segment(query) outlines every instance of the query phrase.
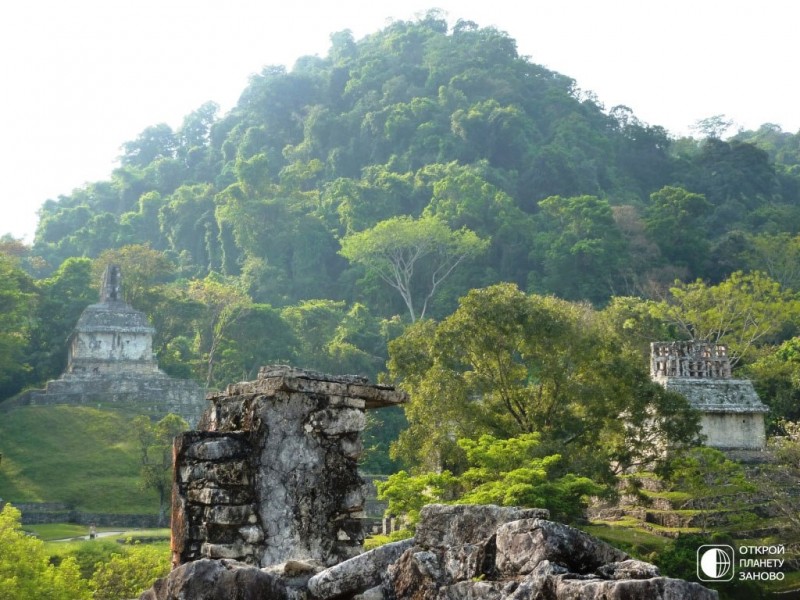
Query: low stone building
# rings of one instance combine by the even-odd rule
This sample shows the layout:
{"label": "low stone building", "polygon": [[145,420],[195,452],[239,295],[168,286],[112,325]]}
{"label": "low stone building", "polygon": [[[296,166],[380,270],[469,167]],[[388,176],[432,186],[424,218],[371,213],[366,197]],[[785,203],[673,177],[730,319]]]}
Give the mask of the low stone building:
{"label": "low stone building", "polygon": [[194,426],[207,405],[203,388],[194,381],[175,379],[160,370],[153,354],[153,337],[155,330],[150,324],[145,314],[128,305],[122,298],[122,276],[119,266],[109,266],[103,276],[99,302],[88,306],[81,315],[68,341],[68,357],[66,370],[58,379],[49,381],[45,389],[27,391],[5,405],[7,406],[68,404],[120,409],[136,414],[148,414],[157,419],[171,412],[180,415]]}
{"label": "low stone building", "polygon": [[725,346],[697,341],[651,343],[651,378],[667,389],[680,393],[688,399],[691,405],[701,413],[702,432],[706,437],[706,446],[728,450],[762,450],[766,443],[764,415],[769,409],[760,400],[750,380],[732,378],[730,360]]}

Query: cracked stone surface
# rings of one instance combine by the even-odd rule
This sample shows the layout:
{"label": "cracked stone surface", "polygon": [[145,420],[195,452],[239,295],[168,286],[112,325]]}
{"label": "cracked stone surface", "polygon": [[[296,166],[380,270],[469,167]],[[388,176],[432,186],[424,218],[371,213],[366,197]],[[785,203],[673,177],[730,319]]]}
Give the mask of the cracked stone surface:
{"label": "cracked stone surface", "polygon": [[177,565],[204,558],[226,558],[261,567],[297,560],[329,567],[360,554],[364,535],[361,519],[365,501],[364,482],[358,474],[357,462],[362,450],[360,435],[366,425],[365,410],[405,402],[405,395],[386,386],[370,386],[365,378],[354,376],[333,376],[279,365],[263,367],[256,381],[233,384],[223,393],[209,397],[211,405],[201,419],[199,429],[176,438],[173,501],[173,564]]}

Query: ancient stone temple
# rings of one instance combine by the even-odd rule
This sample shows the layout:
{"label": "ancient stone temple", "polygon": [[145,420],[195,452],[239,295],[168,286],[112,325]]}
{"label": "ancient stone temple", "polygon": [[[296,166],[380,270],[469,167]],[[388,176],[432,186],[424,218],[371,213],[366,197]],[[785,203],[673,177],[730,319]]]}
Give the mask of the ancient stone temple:
{"label": "ancient stone temple", "polygon": [[68,341],[68,357],[66,371],[56,380],[49,381],[45,389],[25,392],[14,403],[18,405],[69,404],[113,408],[160,417],[170,412],[179,414],[194,426],[207,405],[204,390],[194,381],[174,379],[159,369],[153,353],[153,336],[155,331],[144,314],[122,300],[122,275],[119,266],[109,266],[103,276],[99,302],[88,306],[81,315]]}
{"label": "ancient stone temple", "polygon": [[752,450],[764,448],[766,441],[765,435],[764,414],[769,410],[760,400],[750,380],[732,378],[730,360],[725,346],[695,341],[659,342],[651,344],[651,377],[666,388],[683,394],[701,414],[702,433],[707,437],[706,445],[720,449],[735,449]]}

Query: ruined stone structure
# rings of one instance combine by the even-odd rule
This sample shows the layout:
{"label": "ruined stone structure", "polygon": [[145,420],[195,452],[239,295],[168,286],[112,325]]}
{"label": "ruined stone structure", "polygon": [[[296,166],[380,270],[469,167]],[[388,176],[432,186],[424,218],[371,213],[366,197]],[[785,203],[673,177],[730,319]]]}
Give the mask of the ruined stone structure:
{"label": "ruined stone structure", "polygon": [[206,406],[204,390],[194,381],[173,379],[159,369],[153,353],[153,335],[155,331],[143,313],[134,309],[122,299],[122,278],[119,266],[109,266],[103,276],[99,303],[88,306],[82,313],[74,330],[69,339],[67,368],[60,378],[48,382],[45,390],[33,390],[24,393],[7,405],[33,405],[68,404],[115,408],[160,417],[172,412],[180,415],[194,426]]}
{"label": "ruined stone structure", "polygon": [[175,440],[172,528],[173,571],[140,596],[140,600],[226,600],[230,598],[284,600],[519,600],[528,599],[559,600],[617,598],[632,600],[716,600],[717,593],[694,583],[663,577],[656,566],[637,560],[583,532],[550,520],[546,509],[466,505],[429,505],[422,509],[414,537],[362,553],[364,492],[356,461],[361,451],[359,436],[365,425],[365,410],[405,403],[405,395],[386,386],[370,385],[361,377],[324,375],[283,366],[262,367],[257,380],[230,385],[224,394],[215,395],[197,431],[187,432]]}
{"label": "ruined stone structure", "polygon": [[296,559],[310,560],[322,565],[332,565],[360,553],[364,535],[362,524],[365,496],[364,482],[357,472],[357,460],[363,450],[359,435],[366,425],[365,410],[404,403],[406,396],[390,387],[369,385],[366,379],[353,376],[332,376],[281,366],[262,367],[256,381],[233,384],[223,393],[209,397],[212,404],[203,417],[198,430],[189,432],[176,439],[172,521],[174,565],[205,558],[227,558],[264,566]]}
{"label": "ruined stone structure", "polygon": [[766,442],[764,416],[768,409],[759,399],[750,380],[732,379],[730,362],[725,346],[693,341],[661,342],[651,344],[651,377],[666,388],[684,395],[701,414],[702,433],[706,436],[706,445],[720,449],[758,450],[764,448]]}

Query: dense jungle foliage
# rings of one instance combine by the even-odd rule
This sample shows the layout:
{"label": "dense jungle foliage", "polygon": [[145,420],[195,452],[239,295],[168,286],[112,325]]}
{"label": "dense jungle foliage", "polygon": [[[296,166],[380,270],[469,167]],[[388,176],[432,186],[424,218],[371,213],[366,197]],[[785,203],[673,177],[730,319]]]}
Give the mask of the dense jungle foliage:
{"label": "dense jungle foliage", "polygon": [[[799,417],[800,344],[795,337],[800,272],[800,137],[769,124],[722,140],[719,117],[702,121],[697,138],[674,138],[664,128],[642,122],[625,106],[608,108],[566,75],[553,72],[518,54],[515,41],[501,31],[460,20],[452,26],[435,10],[415,22],[398,21],[358,41],[348,30],[332,34],[328,56],[300,58],[291,70],[270,65],[252,77],[234,109],[223,115],[211,101],[188,114],[177,129],[157,123],[126,144],[109,180],[95,182],[45,203],[31,248],[6,236],[0,243],[0,399],[58,376],[65,364],[65,340],[83,308],[96,300],[100,272],[110,262],[122,265],[125,298],[153,320],[159,364],[173,376],[195,378],[212,388],[253,377],[262,363],[287,362],[327,371],[364,373],[375,379],[391,360],[390,378],[437,401],[425,405],[417,396],[408,411],[412,426],[400,441],[395,456],[417,466],[434,416],[468,415],[454,427],[460,436],[511,436],[538,432],[546,449],[563,437],[576,440],[569,455],[586,475],[607,477],[598,459],[637,461],[643,456],[622,456],[628,433],[613,423],[621,409],[641,412],[659,400],[647,381],[647,344],[655,340],[693,337],[728,343],[773,410],[772,422]],[[542,404],[518,410],[492,378],[491,364],[477,365],[474,358],[497,340],[510,340],[504,359],[518,388],[542,392]],[[402,414],[388,411],[372,430],[372,471],[392,471],[385,447],[405,425]],[[468,321],[480,289],[498,322]],[[486,393],[496,399],[479,415],[459,405]],[[454,383],[449,394],[435,395],[438,368]],[[448,462],[465,465],[465,456],[450,436]],[[541,333],[563,362],[531,342]],[[607,454],[591,457],[590,444],[606,439]],[[692,424],[686,421],[675,439],[691,438]],[[603,398],[594,409],[584,409],[589,398]],[[591,424],[573,432],[576,416]]]}

